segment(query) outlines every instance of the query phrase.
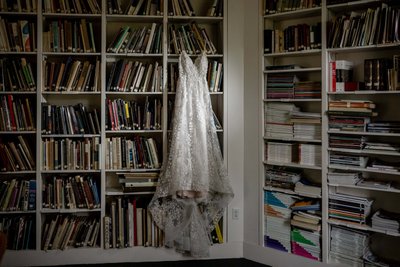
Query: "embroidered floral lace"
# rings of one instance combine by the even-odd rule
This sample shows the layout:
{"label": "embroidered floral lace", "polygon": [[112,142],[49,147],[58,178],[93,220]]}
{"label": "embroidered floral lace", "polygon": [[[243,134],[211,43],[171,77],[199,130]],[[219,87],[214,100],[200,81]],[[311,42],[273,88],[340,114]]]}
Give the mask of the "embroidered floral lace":
{"label": "embroidered floral lace", "polygon": [[205,257],[209,255],[210,233],[223,214],[224,209],[233,198],[233,194],[224,165],[215,126],[207,81],[207,58],[204,53],[194,61],[184,52],[179,56],[179,76],[175,99],[175,103],[172,121],[172,131],[168,156],[164,161],[157,190],[149,205],[149,208],[156,223],[165,233],[165,246],[174,247],[178,252],[196,257]]}

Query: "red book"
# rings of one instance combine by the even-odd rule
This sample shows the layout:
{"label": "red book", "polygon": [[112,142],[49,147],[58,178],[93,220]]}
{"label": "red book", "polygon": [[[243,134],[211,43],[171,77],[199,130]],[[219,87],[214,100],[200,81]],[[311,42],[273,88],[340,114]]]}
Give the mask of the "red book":
{"label": "red book", "polygon": [[336,92],[336,63],[337,62],[333,61],[331,63],[330,61],[329,67],[330,65],[330,69],[329,74],[331,78],[331,84],[330,91],[332,92]]}
{"label": "red book", "polygon": [[11,95],[7,95],[7,100],[9,101],[7,101],[10,117],[11,124],[11,128],[14,132],[16,129],[16,124],[14,111],[13,106],[13,96]]}

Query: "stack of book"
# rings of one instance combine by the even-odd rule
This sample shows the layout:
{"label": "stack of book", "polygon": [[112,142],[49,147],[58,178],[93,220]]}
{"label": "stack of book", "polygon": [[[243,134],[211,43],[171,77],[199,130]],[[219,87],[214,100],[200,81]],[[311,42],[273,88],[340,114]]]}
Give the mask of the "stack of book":
{"label": "stack of book", "polygon": [[319,81],[299,81],[294,84],[294,98],[297,99],[320,99],[321,97],[321,82]]}
{"label": "stack of book", "polygon": [[365,137],[357,136],[351,136],[333,135],[329,135],[329,147],[334,148],[356,149],[361,149],[364,147],[365,143]]}
{"label": "stack of book", "polygon": [[25,20],[21,20],[15,21],[15,19],[4,19],[0,18],[0,52],[13,52],[11,51],[19,52],[33,52],[37,50],[36,45],[35,38],[35,32],[37,27],[36,23]]}
{"label": "stack of book", "polygon": [[[65,13],[70,14],[68,13],[87,14],[101,14],[101,5],[99,5],[97,0],[79,1],[73,0],[75,1],[66,1],[48,0],[44,0],[43,2],[43,6],[44,12],[49,13]],[[25,1],[20,1],[23,2]]]}
{"label": "stack of book", "polygon": [[18,136],[17,139],[19,140],[11,140],[5,143],[0,139],[0,171],[34,171],[36,168],[35,158],[32,152],[33,151],[32,147],[26,138],[27,137]]}
{"label": "stack of book", "polygon": [[352,155],[348,154],[334,153],[330,153],[329,158],[329,164],[335,164],[345,166],[352,166],[364,168],[366,167],[369,159],[367,156]]}
{"label": "stack of book", "polygon": [[293,98],[294,98],[294,86],[297,81],[298,83],[298,79],[296,75],[290,74],[277,74],[273,73],[275,74],[269,74],[267,78],[266,93],[266,98],[269,99]]}
{"label": "stack of book", "polygon": [[375,122],[367,124],[367,130],[368,132],[385,133],[400,133],[400,121],[375,121]]}
{"label": "stack of book", "polygon": [[266,145],[266,160],[273,162],[286,163],[291,163],[296,161],[297,153],[296,154],[297,145],[295,144],[290,143],[274,142],[267,142]]}
{"label": "stack of book", "polygon": [[35,130],[36,121],[33,118],[33,114],[36,114],[33,111],[32,101],[28,98],[23,99],[21,98],[14,98],[14,96],[10,94],[11,95],[4,95],[0,97],[0,118],[2,118],[0,121],[0,131],[31,131]]}
{"label": "stack of book", "polygon": [[158,184],[159,173],[157,172],[129,172],[127,173],[116,173],[119,177],[119,181],[121,185],[124,192],[155,192],[155,190]]}
{"label": "stack of book", "polygon": [[372,223],[372,228],[379,230],[386,231],[393,233],[399,233],[400,231],[400,213],[396,213],[387,211],[382,209],[380,209],[374,213],[371,219]]}
{"label": "stack of book", "polygon": [[337,226],[332,226],[331,231],[331,235],[329,257],[332,262],[353,266],[364,266],[362,258],[369,245],[369,234],[364,232],[341,227]]}
{"label": "stack of book", "polygon": [[360,84],[353,81],[353,69],[354,63],[350,61],[346,60],[337,60],[329,62],[330,82],[329,88],[330,92],[339,92],[354,91],[360,89]]}
{"label": "stack of book", "polygon": [[291,216],[291,210],[290,208],[296,200],[296,198],[286,194],[276,192],[268,191],[264,191],[264,224],[265,222],[264,244],[265,246],[277,249],[282,251],[289,252],[291,251],[291,228],[290,224]]}
{"label": "stack of book", "polygon": [[389,162],[385,160],[376,158],[373,159],[372,158],[369,164],[368,163],[367,169],[374,170],[385,171],[392,172],[396,172],[396,173],[400,172],[400,167],[399,162]]}
{"label": "stack of book", "polygon": [[362,175],[361,173],[347,172],[329,172],[328,175],[328,180],[330,184],[347,185],[355,185],[361,179]]}
{"label": "stack of book", "polygon": [[392,182],[390,181],[376,180],[378,179],[371,178],[365,179],[367,178],[363,178],[359,181],[358,181],[356,185],[362,187],[375,188],[384,189],[386,190],[392,188]]}
{"label": "stack of book", "polygon": [[292,111],[290,120],[293,124],[294,138],[314,140],[315,139],[321,139],[321,113],[316,113],[296,111]]}
{"label": "stack of book", "polygon": [[265,137],[285,138],[289,139],[293,138],[293,123],[290,122],[291,117],[293,112],[299,110],[294,104],[288,103],[267,103],[265,106]]}
{"label": "stack of book", "polygon": [[299,144],[299,164],[303,165],[320,166],[321,166],[321,145],[309,144]]}
{"label": "stack of book", "polygon": [[291,225],[294,226],[311,231],[319,232],[321,229],[321,217],[318,213],[314,213],[305,211],[293,211],[293,216],[291,221]]}
{"label": "stack of book", "polygon": [[400,146],[399,144],[391,143],[384,143],[372,142],[366,141],[363,148],[366,150],[385,151],[389,152],[390,151],[395,152],[399,152],[400,150]]}
{"label": "stack of book", "polygon": [[353,131],[365,131],[368,123],[370,123],[372,117],[377,116],[377,113],[373,111],[376,105],[372,102],[367,100],[338,100],[336,101],[330,101],[327,113],[329,116],[329,126],[330,130]]}
{"label": "stack of book", "polygon": [[28,13],[37,11],[37,1],[33,0],[26,0],[24,1],[18,1],[18,3],[17,3],[10,1],[0,1],[0,11],[3,12],[28,12]]}
{"label": "stack of book", "polygon": [[328,210],[330,218],[362,224],[366,224],[368,217],[370,214],[373,200],[366,198],[343,194],[331,193],[329,196],[329,210]]}
{"label": "stack of book", "polygon": [[[301,256],[311,259],[315,260],[320,261],[321,257],[321,248],[320,244],[321,234],[317,231],[310,231],[297,228],[293,227],[291,234],[292,242],[291,240],[292,248],[292,253]],[[293,222],[292,218],[292,225],[294,225]]]}
{"label": "stack of book", "polygon": [[301,179],[300,181],[296,182],[294,190],[297,193],[301,195],[304,195],[312,197],[321,197],[321,185],[319,185],[312,183],[306,179]]}
{"label": "stack of book", "polygon": [[316,212],[321,210],[321,204],[319,199],[311,199],[306,198],[298,200],[294,203],[293,203],[291,207],[292,211],[303,211],[313,213],[311,212]]}
{"label": "stack of book", "polygon": [[294,190],[293,189],[294,187],[297,182],[300,181],[301,177],[301,173],[296,169],[297,170],[283,169],[266,169],[265,176],[265,185],[275,187]]}

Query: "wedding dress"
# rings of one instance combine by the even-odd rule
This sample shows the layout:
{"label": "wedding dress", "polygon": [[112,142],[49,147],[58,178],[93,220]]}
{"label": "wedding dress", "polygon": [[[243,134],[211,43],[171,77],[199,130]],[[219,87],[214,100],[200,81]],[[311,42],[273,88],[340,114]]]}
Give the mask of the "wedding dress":
{"label": "wedding dress", "polygon": [[206,77],[207,73],[207,59],[205,52],[193,62],[191,58],[183,51],[179,58],[179,76],[176,93],[169,152],[168,156],[164,161],[157,189],[150,203],[149,208],[155,222],[165,232],[165,246],[174,248],[181,253],[195,257],[205,257],[209,255],[210,233],[223,214],[224,210],[233,197],[233,192],[228,179],[221,152],[214,122],[213,114]]}

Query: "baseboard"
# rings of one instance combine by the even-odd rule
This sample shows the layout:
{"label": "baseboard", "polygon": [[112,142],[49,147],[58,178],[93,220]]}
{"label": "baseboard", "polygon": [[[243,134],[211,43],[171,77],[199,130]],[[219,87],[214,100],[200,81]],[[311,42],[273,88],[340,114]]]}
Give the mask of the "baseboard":
{"label": "baseboard", "polygon": [[[117,263],[128,262],[150,262],[188,260],[194,259],[190,257],[185,257],[171,249],[163,248],[140,247],[135,248],[113,249],[106,250],[102,249],[89,249],[85,248],[79,249],[68,249],[64,251],[50,251],[46,252],[42,251],[15,251],[7,250],[2,261],[1,266],[53,266],[62,265],[85,264]],[[229,242],[221,245],[213,245],[210,250],[210,255],[209,259],[236,258],[243,258],[243,247],[242,242]]]}

